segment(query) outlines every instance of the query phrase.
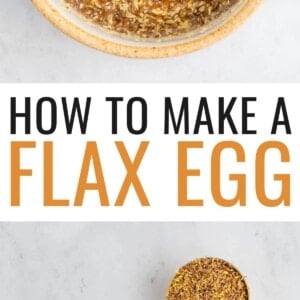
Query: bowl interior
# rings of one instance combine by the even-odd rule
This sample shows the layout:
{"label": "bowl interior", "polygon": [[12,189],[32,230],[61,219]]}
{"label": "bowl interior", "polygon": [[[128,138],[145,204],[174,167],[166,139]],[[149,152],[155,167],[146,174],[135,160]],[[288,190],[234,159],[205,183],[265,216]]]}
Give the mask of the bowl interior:
{"label": "bowl interior", "polygon": [[177,36],[153,40],[149,39],[144,39],[123,35],[106,30],[84,18],[71,8],[67,8],[63,0],[47,0],[52,7],[61,15],[70,22],[81,28],[82,30],[102,39],[119,44],[140,47],[165,47],[190,42],[196,39],[203,37],[216,30],[225,23],[232,17],[238,13],[247,2],[249,0],[241,0],[218,18],[207,25],[188,33]]}

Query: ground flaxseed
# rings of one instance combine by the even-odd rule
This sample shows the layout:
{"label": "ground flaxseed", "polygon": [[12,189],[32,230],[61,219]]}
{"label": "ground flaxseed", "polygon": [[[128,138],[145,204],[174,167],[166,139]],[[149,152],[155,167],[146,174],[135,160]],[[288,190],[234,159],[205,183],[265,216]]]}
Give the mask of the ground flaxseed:
{"label": "ground flaxseed", "polygon": [[243,277],[231,264],[221,259],[215,258],[204,258],[200,259],[197,259],[182,267],[175,275],[169,287],[167,295],[167,300],[248,300],[249,298],[247,286]]}
{"label": "ground flaxseed", "polygon": [[208,24],[219,17],[223,12],[227,11],[241,0],[64,0],[67,4],[74,8],[88,19],[106,29],[128,35],[145,38],[157,38],[174,36],[185,33]]}

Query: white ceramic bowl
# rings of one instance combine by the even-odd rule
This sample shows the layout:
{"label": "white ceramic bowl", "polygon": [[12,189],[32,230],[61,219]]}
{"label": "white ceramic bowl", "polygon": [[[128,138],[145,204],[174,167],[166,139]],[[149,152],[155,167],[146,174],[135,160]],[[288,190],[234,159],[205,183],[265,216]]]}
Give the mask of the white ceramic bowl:
{"label": "white ceramic bowl", "polygon": [[136,39],[122,35],[113,33],[101,28],[100,26],[88,21],[72,9],[67,9],[63,0],[31,0],[45,16],[59,28],[67,34],[79,41],[89,46],[109,53],[131,57],[152,58],[172,56],[193,51],[208,46],[231,32],[237,27],[252,13],[262,0],[240,0],[239,3],[226,12],[218,19],[206,26],[182,35],[175,37],[158,40],[148,40]]}

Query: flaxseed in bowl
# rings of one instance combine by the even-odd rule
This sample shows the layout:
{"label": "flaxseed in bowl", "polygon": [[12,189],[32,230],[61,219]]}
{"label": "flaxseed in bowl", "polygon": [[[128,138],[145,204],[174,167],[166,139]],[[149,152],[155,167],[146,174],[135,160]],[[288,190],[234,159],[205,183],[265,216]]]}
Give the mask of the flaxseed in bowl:
{"label": "flaxseed in bowl", "polygon": [[166,300],[249,300],[249,291],[245,279],[237,269],[230,263],[222,259],[218,258],[205,257],[194,260],[182,267],[177,271],[170,284],[167,293]]}
{"label": "flaxseed in bowl", "polygon": [[262,0],[31,0],[41,10],[46,17],[62,30],[74,38],[90,46],[110,53],[132,57],[145,57],[150,58],[171,56],[193,51],[209,45],[230,33],[251,14]]}

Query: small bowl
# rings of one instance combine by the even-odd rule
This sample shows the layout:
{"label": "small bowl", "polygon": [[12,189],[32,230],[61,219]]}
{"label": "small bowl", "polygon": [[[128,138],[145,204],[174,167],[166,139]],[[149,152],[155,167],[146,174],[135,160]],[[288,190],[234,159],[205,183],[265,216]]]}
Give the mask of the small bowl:
{"label": "small bowl", "polygon": [[[195,281],[197,283],[199,266],[205,266],[206,264],[206,268],[200,271],[205,273],[205,270],[209,273],[209,269],[207,269],[207,266],[209,266],[214,262],[226,266],[226,270],[227,274],[228,274],[227,270],[231,268],[231,271],[235,273],[235,279],[237,275],[243,284],[243,285],[247,300],[250,300],[250,294],[249,287],[244,276],[242,274],[233,264],[225,260],[220,258],[210,257],[204,257],[202,258],[198,258],[191,261],[180,268],[175,274],[169,286],[167,291],[166,300],[175,299],[179,295],[176,293],[180,292],[180,299],[182,299],[182,293],[190,293],[191,289],[193,294],[195,294],[197,290],[195,288]],[[212,291],[217,292],[211,286]],[[183,289],[185,288],[189,289],[186,291]],[[226,280],[228,280],[228,275],[227,275]],[[205,275],[199,273],[203,276]],[[221,287],[224,289],[224,286]],[[201,280],[198,281],[201,282]]]}
{"label": "small bowl", "polygon": [[156,58],[173,56],[194,51],[208,46],[229,34],[240,25],[252,14],[263,0],[241,0],[235,5],[217,19],[209,24],[191,32],[175,37],[157,40],[137,39],[114,33],[103,29],[100,26],[88,21],[72,9],[66,7],[63,0],[31,0],[47,19],[48,19],[60,29],[73,38],[89,46],[108,53],[135,58]]}

